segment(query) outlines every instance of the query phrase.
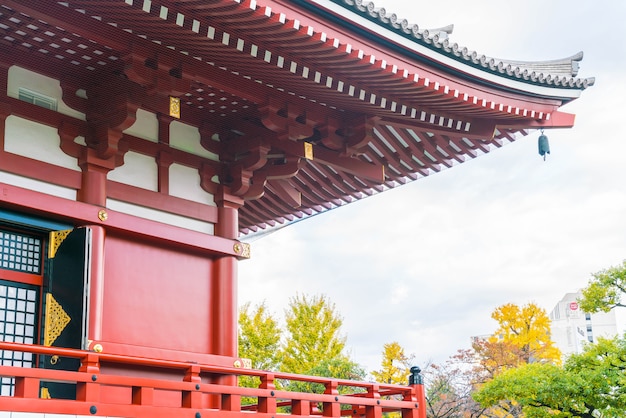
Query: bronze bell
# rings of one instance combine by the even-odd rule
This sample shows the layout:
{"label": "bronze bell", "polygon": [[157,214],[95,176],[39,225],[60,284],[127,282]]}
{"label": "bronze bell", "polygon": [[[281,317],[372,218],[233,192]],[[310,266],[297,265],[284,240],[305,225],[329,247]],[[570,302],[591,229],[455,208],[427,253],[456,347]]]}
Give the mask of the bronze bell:
{"label": "bronze bell", "polygon": [[544,162],[546,158],[546,154],[550,154],[550,150],[549,146],[548,137],[544,135],[542,130],[542,134],[539,136],[538,141],[538,151],[541,156],[543,156]]}

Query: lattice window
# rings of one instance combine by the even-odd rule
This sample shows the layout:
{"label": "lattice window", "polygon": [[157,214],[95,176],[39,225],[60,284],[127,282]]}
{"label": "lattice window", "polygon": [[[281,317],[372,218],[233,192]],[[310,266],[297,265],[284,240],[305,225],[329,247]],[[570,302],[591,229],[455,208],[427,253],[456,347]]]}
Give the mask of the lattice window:
{"label": "lattice window", "polygon": [[0,231],[0,268],[33,274],[40,274],[41,268],[41,263],[42,243],[41,239],[14,232]]}
{"label": "lattice window", "polygon": [[[38,287],[4,281],[0,281],[0,340],[7,342],[13,342],[31,344],[35,343],[38,316],[37,309],[39,304],[38,297]],[[30,367],[34,366],[33,354],[6,350],[0,350],[0,364],[7,366]],[[0,396],[9,396],[13,394],[14,386],[14,378],[0,377]]]}

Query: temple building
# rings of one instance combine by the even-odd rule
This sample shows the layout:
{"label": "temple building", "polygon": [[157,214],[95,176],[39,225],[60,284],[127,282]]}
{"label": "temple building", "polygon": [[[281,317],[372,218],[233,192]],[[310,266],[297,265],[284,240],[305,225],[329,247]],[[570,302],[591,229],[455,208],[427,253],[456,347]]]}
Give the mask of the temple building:
{"label": "temple building", "polygon": [[[0,409],[1,418],[58,416],[159,417],[274,416],[278,412],[301,416],[381,416],[382,412],[399,411],[403,417],[425,417],[424,390],[417,370],[407,387],[285,374],[249,368],[237,351],[237,265],[252,254],[242,237],[296,221],[436,173],[506,145],[533,130],[573,127],[574,115],[559,111],[595,81],[576,76],[583,53],[550,62],[512,62],[486,56],[451,41],[451,27],[429,31],[370,2],[351,0],[4,0],[0,6]],[[321,383],[326,389],[321,395],[277,390],[277,379]],[[260,388],[238,388],[237,375],[260,376]],[[241,406],[243,396],[257,399],[256,404]],[[352,395],[338,389],[352,387]]]}

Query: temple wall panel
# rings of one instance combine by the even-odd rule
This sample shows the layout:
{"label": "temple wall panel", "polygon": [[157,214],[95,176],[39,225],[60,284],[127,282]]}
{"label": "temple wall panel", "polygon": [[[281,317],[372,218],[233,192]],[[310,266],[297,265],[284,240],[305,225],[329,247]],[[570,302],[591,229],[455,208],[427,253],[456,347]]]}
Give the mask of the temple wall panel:
{"label": "temple wall panel", "polygon": [[30,190],[71,200],[76,200],[76,190],[46,182],[10,173],[0,170],[0,183],[4,183]]}
{"label": "temple wall panel", "polygon": [[195,127],[176,121],[175,121],[170,124],[170,145],[174,148],[215,161],[219,161],[219,157],[215,154],[207,150],[201,146],[200,141],[201,138],[199,130]]}
{"label": "temple wall panel", "polygon": [[207,222],[192,218],[150,208],[109,198],[107,201],[107,207],[113,210],[123,213],[175,226],[208,234],[213,235],[214,231],[214,227],[213,223]]}
{"label": "temple wall panel", "polygon": [[6,121],[4,145],[4,151],[69,169],[76,171],[80,171],[78,164],[76,159],[64,153],[60,148],[60,138],[57,129],[35,122],[30,121],[16,116],[9,116]]}
{"label": "temple wall panel", "polygon": [[108,173],[107,179],[153,191],[158,191],[158,168],[156,162],[153,157],[140,154],[135,152],[129,151],[124,156],[124,164]]}
{"label": "temple wall panel", "polygon": [[[157,245],[139,240],[131,240],[113,235],[107,235],[104,259],[104,288],[102,341],[121,345],[139,350],[143,347],[187,353],[209,354],[211,333],[209,328],[211,311],[208,303],[212,281],[213,259],[173,246]],[[103,343],[106,352],[108,347]]]}
{"label": "temple wall panel", "polygon": [[200,177],[198,170],[174,163],[169,167],[169,189],[170,195],[197,202],[210,205],[215,206],[213,195],[206,192],[200,187]]}
{"label": "temple wall panel", "polygon": [[136,121],[129,128],[124,131],[124,133],[154,142],[158,142],[159,132],[158,120],[156,114],[139,108],[136,113]]}
{"label": "temple wall panel", "polygon": [[30,92],[52,99],[56,102],[56,110],[60,113],[80,119],[85,121],[85,115],[68,107],[62,100],[62,90],[59,80],[54,79],[17,66],[10,66],[8,73],[8,79],[7,96],[20,99],[20,88],[28,90]]}

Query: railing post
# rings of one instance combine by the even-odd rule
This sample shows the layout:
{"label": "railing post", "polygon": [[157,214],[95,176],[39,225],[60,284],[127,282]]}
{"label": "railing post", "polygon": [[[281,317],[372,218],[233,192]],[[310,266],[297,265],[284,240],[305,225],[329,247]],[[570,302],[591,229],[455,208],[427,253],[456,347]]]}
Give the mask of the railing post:
{"label": "railing post", "polygon": [[323,402],[323,417],[341,417],[341,412],[340,405],[341,404],[337,403],[338,399],[338,383],[335,381],[331,381],[325,384],[325,394],[329,394],[334,396],[335,402]]}
{"label": "railing post", "polygon": [[423,376],[420,374],[421,370],[419,367],[415,366],[410,369],[411,373],[409,377],[409,385],[412,389],[412,400],[417,403],[417,409],[403,410],[402,415],[403,418],[426,418],[426,404],[424,387],[423,382]]}
{"label": "railing post", "polygon": [[311,414],[311,402],[307,400],[292,400],[291,404],[292,410],[292,415],[299,415],[310,416]]}
{"label": "railing post", "polygon": [[14,397],[19,398],[31,398],[35,399],[39,397],[40,387],[40,379],[36,378],[24,377],[15,377]]}
{"label": "railing post", "polygon": [[199,391],[201,382],[200,373],[200,366],[195,364],[189,366],[184,377],[183,382],[189,382],[195,384],[194,388],[191,390],[186,390],[182,391],[182,406],[185,408],[202,408],[202,392]]}
{"label": "railing post", "polygon": [[76,399],[80,401],[91,402],[100,402],[100,384],[96,382],[100,374],[99,359],[98,353],[87,353],[81,360],[81,365],[78,371],[90,375],[91,382],[78,382],[76,389]]}
{"label": "railing post", "polygon": [[270,373],[261,376],[261,383],[259,388],[264,389],[270,390],[270,396],[258,397],[258,411],[262,413],[276,413],[277,402],[275,397],[275,393],[274,374]]}
{"label": "railing post", "polygon": [[367,397],[371,398],[376,400],[376,405],[368,406],[365,407],[365,414],[366,418],[382,418],[382,408],[380,405],[380,389],[378,384],[372,384],[368,389]]}

